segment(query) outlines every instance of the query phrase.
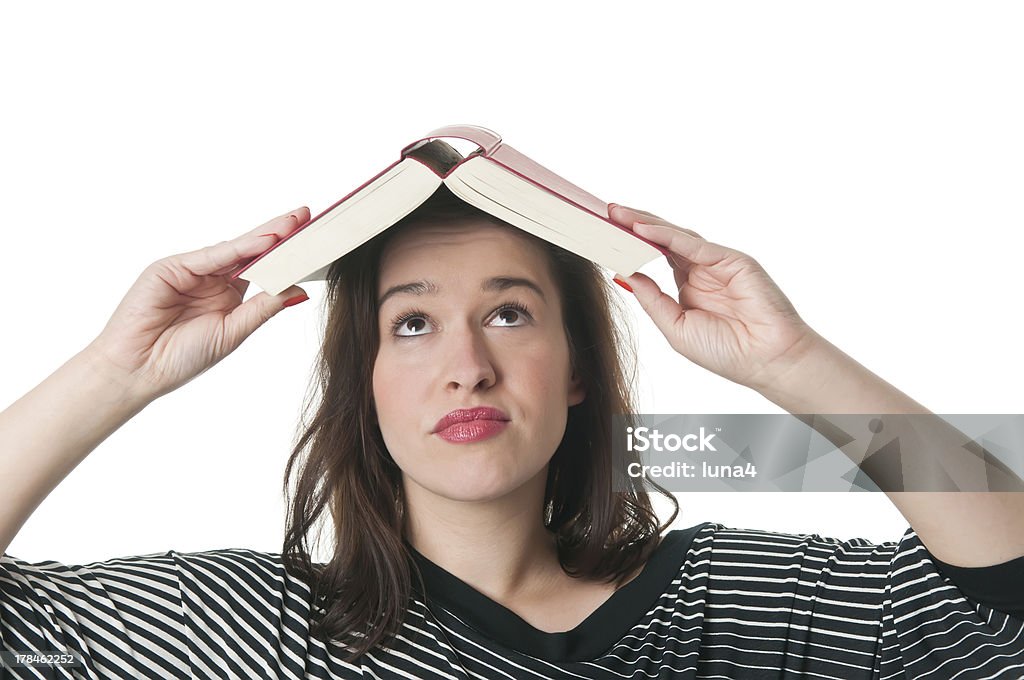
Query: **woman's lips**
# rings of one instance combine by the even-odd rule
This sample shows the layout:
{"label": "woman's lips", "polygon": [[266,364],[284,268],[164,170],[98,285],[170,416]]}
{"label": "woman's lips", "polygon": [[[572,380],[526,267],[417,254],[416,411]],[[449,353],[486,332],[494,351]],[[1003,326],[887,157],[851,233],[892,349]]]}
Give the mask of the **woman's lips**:
{"label": "woman's lips", "polygon": [[450,442],[455,443],[480,441],[496,435],[503,431],[508,426],[508,421],[485,419],[478,419],[470,421],[455,423],[444,429],[435,434]]}
{"label": "woman's lips", "polygon": [[505,412],[498,408],[490,406],[481,405],[476,407],[455,409],[438,420],[431,432],[437,433],[453,425],[478,420],[508,421],[509,419]]}

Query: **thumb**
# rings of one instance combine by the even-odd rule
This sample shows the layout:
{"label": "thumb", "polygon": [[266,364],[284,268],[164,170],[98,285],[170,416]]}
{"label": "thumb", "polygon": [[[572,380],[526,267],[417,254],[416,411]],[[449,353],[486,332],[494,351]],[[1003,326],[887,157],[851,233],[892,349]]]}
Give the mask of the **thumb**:
{"label": "thumb", "polygon": [[685,318],[686,312],[679,302],[663,292],[655,281],[644,274],[637,272],[627,277],[616,276],[626,282],[631,288],[639,304],[650,317],[661,332],[672,343],[675,335],[678,331],[678,326]]}
{"label": "thumb", "polygon": [[309,298],[305,291],[301,288],[297,286],[292,286],[275,296],[268,296],[268,300],[273,301],[272,315],[282,308],[292,306],[308,300]]}
{"label": "thumb", "polygon": [[291,306],[309,299],[304,290],[297,286],[292,286],[273,297],[265,292],[260,292],[234,309],[225,319],[227,334],[236,345],[238,344],[286,306]]}

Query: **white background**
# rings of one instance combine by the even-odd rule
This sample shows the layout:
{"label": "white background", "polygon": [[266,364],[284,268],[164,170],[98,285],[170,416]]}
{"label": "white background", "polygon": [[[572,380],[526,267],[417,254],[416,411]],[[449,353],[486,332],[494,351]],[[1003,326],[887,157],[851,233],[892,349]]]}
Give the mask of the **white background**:
{"label": "white background", "polygon": [[[506,142],[604,200],[645,209],[757,258],[813,327],[860,362],[937,413],[1021,413],[1020,311],[1024,159],[1024,7],[1015,3],[545,3],[513,3],[176,3],[173,7],[125,2],[10,4],[0,20],[0,183],[2,316],[0,320],[0,407],[6,408],[92,340],[147,263],[231,238],[303,204],[316,214],[392,162],[405,144],[444,124],[472,123],[496,130]],[[24,559],[79,563],[124,555],[234,547],[279,551],[283,532],[282,476],[317,346],[323,283],[305,283],[312,299],[275,317],[209,373],[151,405],[100,445],[37,509],[7,551]],[[680,494],[680,527],[711,519],[732,526],[880,541],[897,540],[909,524],[882,493]],[[677,355],[630,296],[642,358],[641,411],[652,413],[781,413],[759,394],[704,370]],[[642,269],[667,288],[672,277],[661,259]]]}

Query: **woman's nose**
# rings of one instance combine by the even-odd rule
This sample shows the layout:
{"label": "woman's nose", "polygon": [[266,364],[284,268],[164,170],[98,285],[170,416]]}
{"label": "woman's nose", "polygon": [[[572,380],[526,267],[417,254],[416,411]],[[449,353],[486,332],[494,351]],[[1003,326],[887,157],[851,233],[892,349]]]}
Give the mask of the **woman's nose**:
{"label": "woman's nose", "polygon": [[491,350],[482,329],[476,330],[464,327],[449,331],[449,342],[446,351],[446,376],[449,387],[460,387],[474,389],[482,384],[486,387],[494,384],[496,377],[496,371]]}

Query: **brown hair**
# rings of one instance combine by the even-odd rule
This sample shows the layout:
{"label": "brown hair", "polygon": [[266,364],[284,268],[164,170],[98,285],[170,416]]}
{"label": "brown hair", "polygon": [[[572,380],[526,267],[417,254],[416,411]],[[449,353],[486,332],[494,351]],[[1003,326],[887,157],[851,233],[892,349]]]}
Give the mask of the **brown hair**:
{"label": "brown hair", "polygon": [[[289,512],[282,554],[286,570],[310,586],[312,594],[311,635],[326,642],[334,639],[350,649],[349,662],[378,646],[392,644],[411,602],[412,574],[417,569],[403,535],[402,473],[387,450],[377,420],[372,391],[372,373],[379,342],[377,292],[380,257],[388,241],[401,231],[427,222],[477,220],[514,227],[460,200],[443,184],[431,198],[392,227],[334,262],[326,278],[324,338],[315,368],[321,395],[307,403],[305,413],[316,411],[291,453],[285,472],[285,494],[294,468],[298,477]],[[640,567],[658,544],[661,532],[677,517],[679,507],[673,495],[648,480],[643,482],[668,498],[674,509],[669,520],[660,525],[647,493],[635,488],[631,492],[613,491],[612,415],[634,413],[635,351],[627,323],[615,323],[612,307],[620,304],[606,274],[593,262],[518,229],[542,247],[560,294],[572,365],[587,390],[584,401],[569,408],[565,434],[549,463],[544,505],[546,529],[556,534],[560,563],[569,575],[620,584]],[[312,563],[307,536],[327,508],[333,521],[333,558],[325,565]],[[623,367],[628,357],[634,373],[627,381]]]}

